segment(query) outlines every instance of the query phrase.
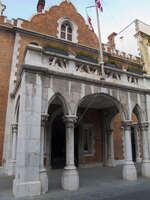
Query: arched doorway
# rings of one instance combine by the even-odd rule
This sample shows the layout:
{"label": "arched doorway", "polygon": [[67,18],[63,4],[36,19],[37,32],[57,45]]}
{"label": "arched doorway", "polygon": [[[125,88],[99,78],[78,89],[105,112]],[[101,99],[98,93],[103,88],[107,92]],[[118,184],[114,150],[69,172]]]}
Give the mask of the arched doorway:
{"label": "arched doorway", "polygon": [[52,169],[58,169],[63,168],[65,167],[66,157],[66,136],[65,125],[63,121],[63,113],[57,115],[54,120],[52,124],[52,128],[51,145],[51,165]]}
{"label": "arched doorway", "polygon": [[[47,134],[46,138],[47,138],[45,144],[46,142],[46,154],[45,152],[46,158],[46,164],[47,168],[56,169],[62,169],[65,167],[66,163],[66,127],[64,118],[67,113],[66,107],[65,107],[63,99],[60,94],[56,94],[52,99],[51,103],[50,103],[48,111],[49,117],[49,119],[47,125]],[[75,132],[74,137],[74,151],[75,165],[78,166],[78,144],[79,146],[78,139],[78,126],[75,126],[74,131]]]}
{"label": "arched doorway", "polygon": [[[115,165],[114,160],[113,134],[113,129],[112,124],[111,122],[114,116],[122,110],[121,105],[121,103],[119,102],[111,96],[106,94],[100,93],[102,94],[95,94],[87,96],[86,96],[82,99],[81,100],[79,104],[77,114],[79,118],[79,121],[78,119],[80,130],[79,134],[80,140],[79,159],[79,163],[82,167],[82,165],[87,166],[99,166],[103,165],[106,166],[111,166],[113,167]],[[123,113],[119,114],[123,115]]]}
{"label": "arched doorway", "polygon": [[[66,131],[65,124],[63,120],[63,113],[59,113],[55,118],[53,121],[51,129],[51,165],[52,169],[62,169],[65,167],[66,159]],[[78,137],[79,127],[77,126],[75,127],[74,142],[74,152],[75,164],[78,168],[78,152],[79,142],[78,144],[79,139]]]}

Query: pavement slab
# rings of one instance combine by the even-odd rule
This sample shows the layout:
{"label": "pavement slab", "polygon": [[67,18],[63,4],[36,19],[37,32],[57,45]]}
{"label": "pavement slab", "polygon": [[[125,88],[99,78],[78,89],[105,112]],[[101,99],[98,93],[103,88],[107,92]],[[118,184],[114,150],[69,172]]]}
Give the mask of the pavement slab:
{"label": "pavement slab", "polygon": [[[46,194],[39,196],[28,198],[30,197],[22,198],[18,198],[18,200],[135,200],[150,200],[150,179],[141,177],[140,174],[140,168],[138,168],[138,181],[128,181],[122,180],[121,172],[123,171],[121,166],[114,167],[116,168],[103,167],[83,169],[79,169],[80,181],[80,189],[75,192],[71,192],[65,191],[61,189],[61,178],[62,170],[52,170],[48,173],[49,177],[49,190]],[[13,177],[1,176],[0,179],[0,200],[16,200],[12,193],[12,187]]]}

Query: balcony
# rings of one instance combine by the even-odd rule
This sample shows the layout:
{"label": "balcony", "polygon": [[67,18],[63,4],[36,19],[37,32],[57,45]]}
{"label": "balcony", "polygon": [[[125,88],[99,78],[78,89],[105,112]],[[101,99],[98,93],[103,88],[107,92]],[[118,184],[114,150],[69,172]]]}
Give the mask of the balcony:
{"label": "balcony", "polygon": [[[52,71],[61,73],[64,75],[68,75],[76,77],[80,77],[80,79],[86,80],[87,78],[91,80],[92,81],[97,80],[97,81],[101,79],[101,72],[100,65],[98,64],[79,59],[72,55],[71,54],[67,56],[53,52],[47,51],[43,49],[44,48],[38,46],[28,45],[26,49],[24,60],[23,64],[25,65],[37,67],[38,71],[38,67],[47,69],[52,72]],[[147,88],[146,88],[145,79],[149,79],[149,76],[145,75],[140,75],[129,72],[128,72],[124,69],[118,69],[112,68],[106,64],[104,68],[105,70],[105,78],[104,82],[115,85],[119,85],[129,87],[139,88],[142,89],[149,89]]]}

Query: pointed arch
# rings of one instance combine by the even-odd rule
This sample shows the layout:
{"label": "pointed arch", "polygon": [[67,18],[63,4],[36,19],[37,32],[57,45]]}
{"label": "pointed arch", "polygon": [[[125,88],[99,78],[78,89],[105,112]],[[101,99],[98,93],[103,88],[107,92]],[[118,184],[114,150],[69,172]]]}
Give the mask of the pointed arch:
{"label": "pointed arch", "polygon": [[137,118],[139,123],[143,123],[141,122],[146,121],[146,114],[138,104],[136,104],[133,109],[132,112],[133,113],[135,114]]}
{"label": "pointed arch", "polygon": [[63,95],[59,93],[55,93],[50,99],[48,103],[47,114],[48,112],[48,110],[52,102],[56,100],[54,99],[58,99],[61,103],[63,110],[64,114],[67,115],[71,113],[70,111],[70,107],[67,102],[66,99],[62,96]]}

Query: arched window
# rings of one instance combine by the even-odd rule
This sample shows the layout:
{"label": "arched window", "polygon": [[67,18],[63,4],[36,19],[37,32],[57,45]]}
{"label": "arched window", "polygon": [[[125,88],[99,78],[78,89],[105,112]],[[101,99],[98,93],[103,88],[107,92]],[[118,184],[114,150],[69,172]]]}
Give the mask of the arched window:
{"label": "arched window", "polygon": [[72,29],[71,25],[67,22],[64,22],[61,26],[61,38],[67,40],[72,41]]}
{"label": "arched window", "polygon": [[57,21],[58,25],[57,31],[58,29],[57,37],[64,40],[70,41],[76,43],[78,43],[78,27],[75,23],[75,22],[70,19],[66,17],[62,18],[61,18]]}

